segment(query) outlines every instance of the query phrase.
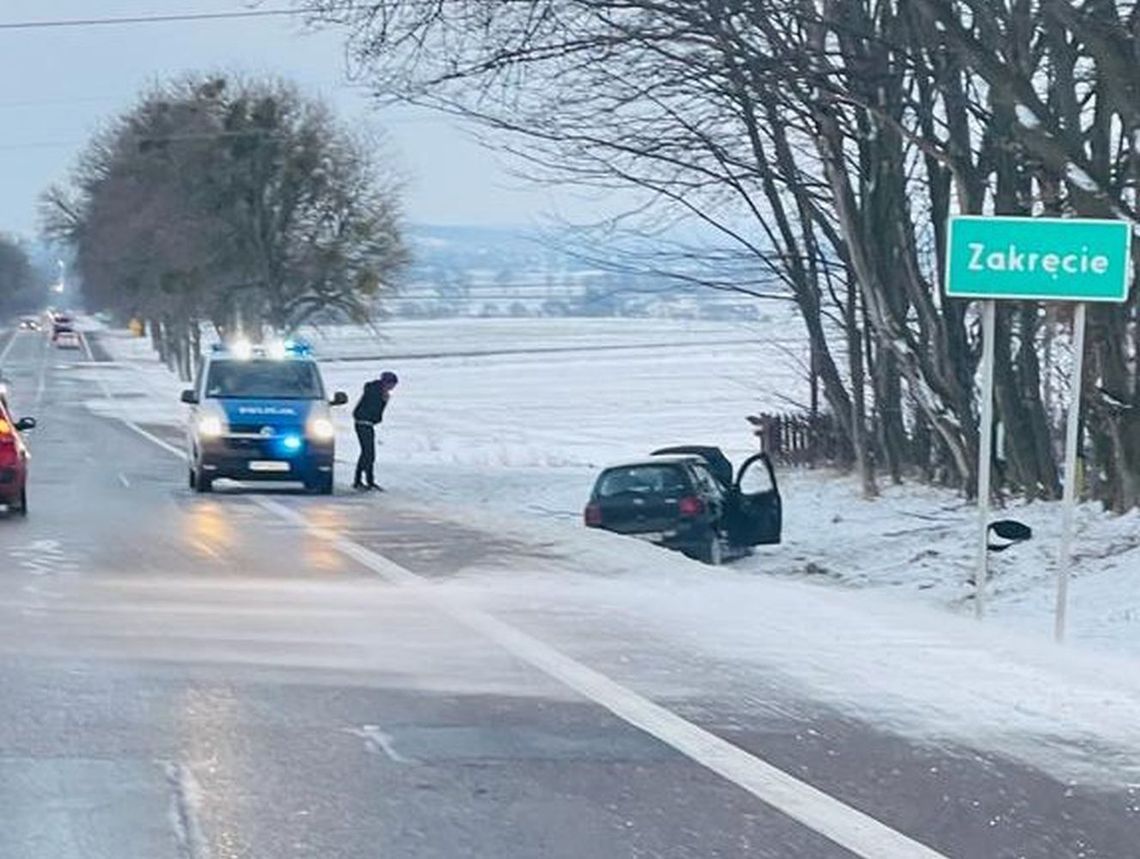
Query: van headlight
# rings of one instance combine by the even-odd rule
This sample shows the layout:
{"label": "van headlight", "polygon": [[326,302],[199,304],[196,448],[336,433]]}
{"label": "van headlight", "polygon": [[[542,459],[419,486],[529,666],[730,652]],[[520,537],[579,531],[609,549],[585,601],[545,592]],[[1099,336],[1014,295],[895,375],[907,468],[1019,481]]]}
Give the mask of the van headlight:
{"label": "van headlight", "polygon": [[335,437],[336,431],[334,424],[329,418],[323,417],[317,417],[310,421],[308,427],[308,434],[311,439],[322,442],[332,441]]}
{"label": "van headlight", "polygon": [[221,436],[225,431],[225,427],[221,418],[215,415],[205,415],[198,418],[197,425],[197,429],[200,436],[208,438],[216,438]]}

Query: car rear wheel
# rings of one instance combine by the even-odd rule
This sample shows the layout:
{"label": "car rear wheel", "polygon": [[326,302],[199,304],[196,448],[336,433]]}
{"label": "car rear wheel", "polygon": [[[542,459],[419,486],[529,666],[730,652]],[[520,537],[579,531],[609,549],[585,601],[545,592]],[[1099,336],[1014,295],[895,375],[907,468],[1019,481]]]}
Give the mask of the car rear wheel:
{"label": "car rear wheel", "polygon": [[13,512],[17,515],[22,516],[28,516],[28,501],[26,488],[21,491],[18,505],[13,508]]}
{"label": "car rear wheel", "polygon": [[720,566],[725,561],[724,547],[723,543],[719,535],[714,534],[709,537],[707,542],[703,545],[699,553],[699,560],[707,565],[716,566]]}

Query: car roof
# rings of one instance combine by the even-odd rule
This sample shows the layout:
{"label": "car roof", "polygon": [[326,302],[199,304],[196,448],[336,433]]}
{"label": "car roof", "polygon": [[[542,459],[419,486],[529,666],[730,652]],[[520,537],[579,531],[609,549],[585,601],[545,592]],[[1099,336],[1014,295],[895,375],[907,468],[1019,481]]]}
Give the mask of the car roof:
{"label": "car roof", "polygon": [[653,455],[694,455],[703,461],[718,480],[726,486],[731,485],[733,481],[734,471],[733,465],[720,448],[708,445],[679,445],[660,449],[653,452]]}
{"label": "car roof", "polygon": [[695,455],[662,455],[615,463],[605,466],[604,471],[622,468],[668,465],[674,465],[698,463],[704,464],[704,460],[700,457]]}

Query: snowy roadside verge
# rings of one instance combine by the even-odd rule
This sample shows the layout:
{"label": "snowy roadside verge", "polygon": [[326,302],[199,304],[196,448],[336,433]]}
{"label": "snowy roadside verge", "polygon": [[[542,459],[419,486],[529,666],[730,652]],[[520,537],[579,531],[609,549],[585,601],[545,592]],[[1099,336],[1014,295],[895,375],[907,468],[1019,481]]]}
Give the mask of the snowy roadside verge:
{"label": "snowy roadside verge", "polygon": [[[600,354],[592,352],[428,359],[392,364],[405,377],[380,436],[380,479],[407,500],[451,509],[457,518],[549,542],[596,545],[600,535],[582,535],[580,511],[600,465],[675,442],[719,443],[737,462],[751,451],[741,417],[760,394],[745,389],[754,369],[742,365],[737,350],[693,349],[680,337],[676,348]],[[852,480],[826,472],[792,471],[779,474],[785,505],[784,541],[730,567],[737,574],[779,575],[853,589],[883,589],[960,613],[972,614],[975,510],[952,492],[915,485],[885,486],[881,499],[864,502]],[[1069,638],[1076,644],[1140,656],[1140,511],[1117,518],[1090,504],[1079,508]],[[992,620],[1047,640],[1051,633],[1060,510],[1058,504],[1014,502],[994,515],[1021,519],[1035,529],[1032,541],[992,558],[989,610]],[[507,344],[549,346],[660,342],[674,332],[646,322],[642,331],[591,322],[535,325],[535,321],[499,320],[469,331],[470,321],[396,324],[388,342],[403,352],[441,352]],[[98,340],[116,360],[99,371],[117,401],[93,400],[94,411],[125,409],[138,422],[181,427],[185,415],[177,399],[182,385],[156,359],[147,340],[102,330]],[[327,386],[354,394],[378,371],[377,363],[333,363],[324,364]],[[347,408],[337,412],[341,481],[347,479],[356,445]],[[375,342],[373,334],[353,330],[327,333],[323,347],[335,357],[335,343]],[[776,388],[795,384],[789,380],[774,369],[766,373]]]}
{"label": "snowy roadside verge", "polygon": [[[951,495],[911,487],[893,491],[876,503],[857,502],[847,480],[800,474],[784,481],[793,514],[788,545],[765,550],[748,564],[714,571],[632,540],[584,531],[574,519],[538,514],[531,492],[545,484],[549,503],[575,505],[576,479],[590,475],[589,465],[520,468],[446,462],[389,464],[396,499],[450,511],[476,527],[522,534],[557,559],[554,569],[524,557],[512,571],[471,569],[438,585],[490,610],[537,623],[569,649],[589,646],[574,623],[584,617],[596,619],[601,630],[624,624],[678,652],[732,667],[738,694],[760,678],[774,676],[851,715],[923,740],[989,748],[1053,771],[1095,782],[1140,776],[1140,681],[1133,658],[1092,656],[1078,648],[1057,648],[1043,636],[1028,637],[916,604],[908,570],[918,564],[930,576],[943,575],[937,554],[899,562],[888,553],[940,545],[942,529],[956,543],[955,528],[969,533],[973,513]],[[176,393],[182,386],[150,356],[146,343],[105,331],[99,339],[115,360],[86,371],[105,381],[115,401],[91,400],[93,410],[171,427],[183,420]],[[854,572],[836,576],[796,569],[809,554],[843,572],[853,560],[877,558],[889,569],[857,583]],[[748,574],[757,571],[815,578],[818,585]],[[824,581],[880,587],[858,593],[821,585]],[[439,501],[423,493],[451,477],[451,486]],[[947,550],[947,591],[959,558]],[[895,593],[880,592],[889,580]]]}

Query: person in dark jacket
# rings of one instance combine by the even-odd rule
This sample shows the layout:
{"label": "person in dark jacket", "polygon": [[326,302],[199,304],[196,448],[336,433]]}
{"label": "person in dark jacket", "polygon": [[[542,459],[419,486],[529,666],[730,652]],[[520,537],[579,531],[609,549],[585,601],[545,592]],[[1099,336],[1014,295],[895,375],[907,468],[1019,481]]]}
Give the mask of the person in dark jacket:
{"label": "person in dark jacket", "polygon": [[356,432],[361,449],[354,477],[353,488],[363,490],[367,489],[376,490],[382,489],[375,483],[374,470],[376,439],[375,428],[381,421],[392,391],[398,383],[397,375],[390,371],[384,371],[379,378],[366,383],[361,396],[353,411]]}

